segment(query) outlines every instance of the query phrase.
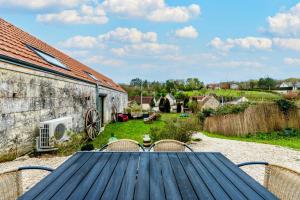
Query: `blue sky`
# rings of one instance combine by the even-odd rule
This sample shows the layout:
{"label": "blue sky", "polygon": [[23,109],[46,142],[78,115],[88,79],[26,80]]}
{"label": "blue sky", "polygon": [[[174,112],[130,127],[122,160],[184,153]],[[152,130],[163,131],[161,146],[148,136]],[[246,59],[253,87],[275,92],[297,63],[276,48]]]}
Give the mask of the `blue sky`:
{"label": "blue sky", "polygon": [[138,77],[150,80],[182,79],[190,77],[197,77],[206,83],[233,80],[237,81],[269,76],[279,79],[291,77],[300,77],[300,0],[294,0],[229,0],[225,1],[215,0],[187,0],[183,1],[175,0],[66,0],[32,0],[28,2],[21,0],[0,0],[0,16],[6,20],[59,49],[118,82],[128,82],[133,78]]}

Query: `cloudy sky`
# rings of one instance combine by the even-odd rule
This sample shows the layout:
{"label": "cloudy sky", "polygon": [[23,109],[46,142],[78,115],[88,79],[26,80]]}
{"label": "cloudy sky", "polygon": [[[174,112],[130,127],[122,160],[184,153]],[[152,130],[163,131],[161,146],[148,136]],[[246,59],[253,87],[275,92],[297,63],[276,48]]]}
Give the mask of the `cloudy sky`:
{"label": "cloudy sky", "polygon": [[139,77],[150,80],[181,79],[191,77],[197,77],[207,83],[216,81],[239,80],[269,76],[279,79],[291,77],[300,77],[300,0],[229,0],[225,1],[213,0],[110,0],[35,0],[28,1],[20,0],[0,0],[0,16],[8,21],[68,54],[119,82],[129,82],[132,78]]}

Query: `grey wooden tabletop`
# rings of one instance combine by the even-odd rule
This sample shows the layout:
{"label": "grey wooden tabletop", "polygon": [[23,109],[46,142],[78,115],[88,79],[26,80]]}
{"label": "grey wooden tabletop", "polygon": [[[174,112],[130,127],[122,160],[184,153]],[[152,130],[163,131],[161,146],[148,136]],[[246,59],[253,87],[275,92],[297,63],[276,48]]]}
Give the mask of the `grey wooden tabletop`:
{"label": "grey wooden tabletop", "polygon": [[74,199],[78,200],[83,199],[91,200],[98,199],[163,199],[218,199],[222,200],[231,199],[275,199],[277,198],[223,155],[221,153],[191,152],[172,152],[168,153],[160,152],[77,152],[52,173],[46,177],[19,199],[56,199],[60,200],[67,199]]}

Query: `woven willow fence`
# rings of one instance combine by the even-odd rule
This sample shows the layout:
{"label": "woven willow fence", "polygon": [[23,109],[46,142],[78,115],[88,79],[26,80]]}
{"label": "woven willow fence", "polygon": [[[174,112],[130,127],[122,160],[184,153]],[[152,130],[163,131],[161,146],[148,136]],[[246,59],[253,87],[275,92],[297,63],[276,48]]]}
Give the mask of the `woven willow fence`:
{"label": "woven willow fence", "polygon": [[292,110],[286,115],[282,112],[276,104],[258,104],[260,105],[251,106],[242,113],[236,114],[232,114],[220,116],[214,116],[206,118],[204,124],[204,130],[209,132],[222,134],[229,136],[244,136],[248,134],[253,134],[259,132],[269,132],[274,131],[281,130],[288,127],[300,129],[300,109],[298,108]]}

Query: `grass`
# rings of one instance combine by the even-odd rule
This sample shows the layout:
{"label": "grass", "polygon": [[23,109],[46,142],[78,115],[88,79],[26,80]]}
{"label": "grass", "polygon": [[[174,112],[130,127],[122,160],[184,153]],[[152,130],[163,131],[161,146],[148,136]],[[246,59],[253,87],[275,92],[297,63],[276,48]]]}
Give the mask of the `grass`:
{"label": "grass", "polygon": [[226,136],[214,133],[212,133],[204,132],[204,134],[210,137],[218,138],[223,139],[234,140],[250,142],[254,142],[259,143],[276,145],[280,146],[287,147],[300,151],[300,135],[292,137],[283,137],[276,135],[278,134],[270,133],[271,134],[266,133],[262,133],[255,136],[240,137],[238,136]]}
{"label": "grass", "polygon": [[130,120],[126,122],[121,122],[111,123],[107,125],[106,126],[104,131],[92,142],[95,148],[99,148],[106,144],[107,144],[108,140],[111,136],[112,134],[118,139],[130,139],[135,140],[142,144],[143,140],[144,135],[149,133],[151,127],[163,127],[165,123],[166,120],[179,117],[178,116],[178,114],[175,114],[172,113],[168,114],[162,114],[162,116],[160,120],[155,121],[151,124],[145,124],[143,120]]}
{"label": "grass", "polygon": [[201,90],[185,92],[187,95],[192,96],[202,95],[215,94],[216,96],[220,96],[236,98],[244,96],[250,100],[253,101],[271,101],[276,100],[281,98],[283,97],[279,94],[274,93],[270,92],[258,91],[252,91],[236,90],[226,89],[228,90],[222,89],[213,90],[209,89],[203,89]]}

